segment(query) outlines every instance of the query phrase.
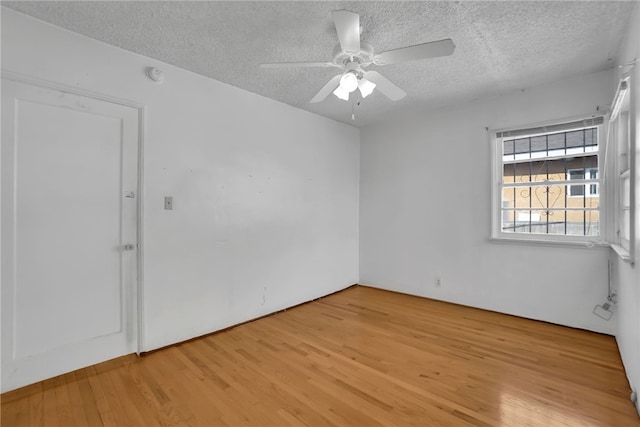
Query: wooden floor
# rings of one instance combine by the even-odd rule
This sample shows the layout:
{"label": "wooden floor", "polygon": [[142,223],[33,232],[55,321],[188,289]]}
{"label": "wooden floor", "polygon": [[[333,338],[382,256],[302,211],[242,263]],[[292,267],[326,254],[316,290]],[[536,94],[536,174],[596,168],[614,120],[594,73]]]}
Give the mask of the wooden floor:
{"label": "wooden floor", "polygon": [[140,358],[129,356],[78,371],[2,395],[2,426],[333,426],[437,426],[639,426],[639,419],[628,397],[630,391],[613,337],[364,287],[354,287],[322,299],[215,334],[157,351]]}

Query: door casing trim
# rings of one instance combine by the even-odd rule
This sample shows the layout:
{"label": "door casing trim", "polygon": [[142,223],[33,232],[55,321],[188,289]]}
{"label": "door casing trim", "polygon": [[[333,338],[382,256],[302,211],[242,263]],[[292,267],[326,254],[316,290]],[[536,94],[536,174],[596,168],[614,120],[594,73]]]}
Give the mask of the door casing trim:
{"label": "door casing trim", "polygon": [[145,105],[138,102],[80,88],[27,75],[2,68],[0,72],[0,78],[39,87],[65,92],[136,109],[138,113],[138,171],[137,175],[138,187],[136,191],[137,202],[137,273],[135,290],[136,304],[136,353],[139,357],[144,350],[144,269],[144,233],[143,229],[144,207],[144,148],[145,126]]}

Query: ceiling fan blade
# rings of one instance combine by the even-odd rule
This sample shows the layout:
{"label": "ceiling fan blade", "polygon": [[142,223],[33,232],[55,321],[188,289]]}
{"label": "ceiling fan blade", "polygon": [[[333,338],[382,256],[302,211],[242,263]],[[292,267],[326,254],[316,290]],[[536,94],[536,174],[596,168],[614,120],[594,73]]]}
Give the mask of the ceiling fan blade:
{"label": "ceiling fan blade", "polygon": [[360,51],[360,31],[359,14],[345,10],[332,11],[332,14],[342,50],[348,53],[356,53]]}
{"label": "ceiling fan blade", "polygon": [[412,46],[385,51],[374,56],[374,63],[377,65],[385,65],[435,57],[446,56],[450,55],[454,52],[455,46],[451,39],[443,39],[443,40],[420,44]]}
{"label": "ceiling fan blade", "polygon": [[321,68],[336,66],[334,63],[330,62],[283,62],[279,63],[268,63],[260,64],[260,68],[292,68],[290,67],[300,68],[323,67]]}
{"label": "ceiling fan blade", "polygon": [[334,91],[339,84],[342,75],[340,74],[334,77],[311,99],[310,103],[317,103],[323,101],[328,95]]}
{"label": "ceiling fan blade", "polygon": [[374,83],[379,91],[393,101],[397,101],[403,98],[407,95],[404,91],[379,73],[375,71],[369,71],[365,73],[365,77],[370,81]]}

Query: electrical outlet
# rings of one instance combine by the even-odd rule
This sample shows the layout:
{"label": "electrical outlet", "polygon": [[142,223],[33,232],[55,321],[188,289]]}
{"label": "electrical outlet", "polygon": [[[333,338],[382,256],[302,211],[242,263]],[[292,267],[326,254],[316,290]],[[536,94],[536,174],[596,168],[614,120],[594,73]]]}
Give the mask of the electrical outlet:
{"label": "electrical outlet", "polygon": [[169,196],[165,196],[167,197],[164,197],[164,209],[167,210],[173,210],[173,197]]}
{"label": "electrical outlet", "polygon": [[439,276],[435,278],[435,286],[438,288],[440,288],[442,284],[442,281],[440,277]]}

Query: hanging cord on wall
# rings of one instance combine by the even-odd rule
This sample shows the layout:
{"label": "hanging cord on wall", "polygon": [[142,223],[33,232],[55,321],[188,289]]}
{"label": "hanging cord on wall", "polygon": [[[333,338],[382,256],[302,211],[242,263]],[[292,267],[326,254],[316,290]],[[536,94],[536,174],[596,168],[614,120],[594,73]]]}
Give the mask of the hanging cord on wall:
{"label": "hanging cord on wall", "polygon": [[612,289],[613,277],[613,267],[612,262],[609,258],[608,265],[608,295],[607,299],[609,303],[616,304],[617,302],[617,293]]}
{"label": "hanging cord on wall", "polygon": [[608,283],[608,292],[607,301],[601,305],[596,305],[593,310],[593,313],[603,319],[608,321],[613,315],[613,308],[617,301],[617,295],[612,288],[612,273],[613,269],[611,260],[608,260],[608,275],[607,279]]}

